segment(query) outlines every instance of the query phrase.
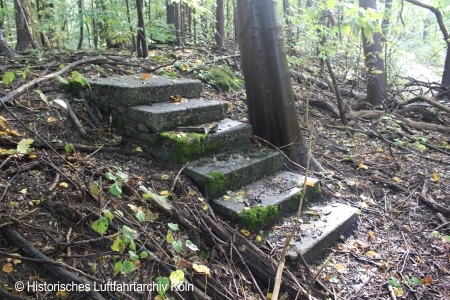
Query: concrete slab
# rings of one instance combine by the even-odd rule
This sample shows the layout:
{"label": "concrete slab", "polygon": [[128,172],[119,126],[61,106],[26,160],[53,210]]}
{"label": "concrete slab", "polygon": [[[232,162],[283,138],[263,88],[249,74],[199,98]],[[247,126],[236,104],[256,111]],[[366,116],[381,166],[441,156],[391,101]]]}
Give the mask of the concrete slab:
{"label": "concrete slab", "polygon": [[112,103],[112,106],[126,106],[126,107],[160,102],[171,101],[171,96],[180,95],[184,98],[197,98],[201,96],[202,86],[200,81],[196,80],[176,78],[174,79],[150,74],[150,78],[142,80],[142,74],[130,75],[117,77],[97,78],[87,78],[92,90],[92,98],[99,104],[108,106]]}
{"label": "concrete slab", "polygon": [[182,164],[199,158],[211,154],[238,148],[244,145],[250,145],[250,139],[252,135],[252,130],[251,125],[229,119],[225,119],[217,122],[202,124],[202,126],[211,127],[217,126],[217,132],[205,134],[186,132],[175,132],[171,131],[155,134],[142,132],[132,128],[126,127],[126,135],[135,139],[141,140],[146,151],[154,155],[164,161],[170,161],[178,164]]}
{"label": "concrete slab", "polygon": [[[268,225],[279,217],[288,213],[296,210],[299,204],[305,176],[287,171],[282,171],[254,182],[226,194],[226,196],[214,199],[211,204],[217,212],[230,217],[231,219],[249,229],[254,230],[260,229]],[[312,178],[308,178],[305,198],[304,203],[308,203],[314,196],[320,192],[320,184],[318,179]],[[253,220],[254,216],[258,220]]]}
{"label": "concrete slab", "polygon": [[[301,253],[307,262],[311,262],[323,254],[328,248],[334,246],[341,236],[350,230],[355,220],[358,209],[341,203],[325,204],[319,204],[313,203],[303,212],[301,218],[303,222],[291,242],[291,247],[288,251],[287,256],[287,262],[293,264],[301,264],[298,253]],[[286,234],[291,232],[294,222],[294,217],[290,216],[282,219],[267,234],[269,241],[275,245],[282,246],[286,238]]]}
{"label": "concrete slab", "polygon": [[151,132],[157,133],[158,132],[172,130],[179,126],[185,126],[196,125],[220,120],[225,118],[227,107],[226,103],[215,100],[197,99],[189,99],[189,101],[185,103],[177,102],[172,102],[156,103],[150,106],[146,105],[134,106],[129,108],[124,116],[126,124],[127,123],[127,119],[131,121],[130,125],[134,123],[144,125]]}
{"label": "concrete slab", "polygon": [[231,151],[223,152],[191,162],[184,170],[184,174],[188,175],[204,194],[207,199],[212,199],[223,196],[227,191],[237,189],[250,182],[258,178],[269,175],[282,169],[283,165],[283,157],[278,151],[267,148],[259,148],[253,144],[242,148],[235,149]]}

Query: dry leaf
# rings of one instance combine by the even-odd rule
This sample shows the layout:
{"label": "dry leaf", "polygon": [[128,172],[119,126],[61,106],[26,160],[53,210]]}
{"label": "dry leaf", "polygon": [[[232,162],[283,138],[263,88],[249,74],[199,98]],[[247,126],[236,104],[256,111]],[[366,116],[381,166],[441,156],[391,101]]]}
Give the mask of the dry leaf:
{"label": "dry leaf", "polygon": [[402,297],[404,296],[404,292],[402,288],[399,288],[393,287],[394,293],[397,297]]}
{"label": "dry leaf", "polygon": [[187,268],[191,267],[191,263],[186,260],[182,258],[180,258],[180,260],[178,262],[177,267],[180,268]]}
{"label": "dry leaf", "polygon": [[209,278],[210,274],[210,270],[207,266],[203,265],[193,264],[192,266],[195,271],[202,274],[206,274]]}
{"label": "dry leaf", "polygon": [[376,240],[376,236],[374,232],[372,231],[368,231],[368,234],[372,240]]}
{"label": "dry leaf", "polygon": [[392,177],[392,180],[399,183],[403,182],[404,181],[400,178],[396,176]]}
{"label": "dry leaf", "polygon": [[425,286],[427,286],[431,285],[433,280],[432,279],[431,277],[424,277],[426,278],[422,278],[421,280],[422,284],[423,282]]}
{"label": "dry leaf", "polygon": [[247,230],[243,229],[242,228],[241,232],[243,235],[247,237],[251,235],[251,232]]}
{"label": "dry leaf", "polygon": [[55,118],[51,117],[50,116],[47,120],[47,122],[51,123],[52,122],[56,122],[57,120]]}
{"label": "dry leaf", "polygon": [[433,171],[432,177],[435,181],[439,182],[440,180],[439,176],[434,172]]}
{"label": "dry leaf", "polygon": [[25,189],[20,190],[19,193],[24,194],[28,193],[27,192],[27,188],[23,188]]}
{"label": "dry leaf", "polygon": [[167,197],[170,195],[170,192],[166,190],[162,191],[161,190],[160,195]]}
{"label": "dry leaf", "polygon": [[262,241],[262,237],[260,235],[256,235],[255,239],[257,242],[261,242]]}
{"label": "dry leaf", "polygon": [[182,95],[176,94],[174,97],[172,94],[171,98],[173,102],[180,102],[181,96]]}
{"label": "dry leaf", "polygon": [[68,297],[68,295],[67,291],[58,290],[58,292],[56,294],[57,298],[61,298],[64,299]]}
{"label": "dry leaf", "polygon": [[230,196],[224,195],[223,198],[225,200],[230,200]]}
{"label": "dry leaf", "polygon": [[364,163],[360,163],[358,166],[357,170],[362,170],[360,169],[364,170],[368,170],[370,168],[368,166],[363,164]]}
{"label": "dry leaf", "polygon": [[7,263],[3,266],[2,271],[6,273],[11,273],[14,269],[11,263]]}
{"label": "dry leaf", "polygon": [[140,78],[141,80],[150,79],[150,75],[147,73],[143,73],[142,77]]}
{"label": "dry leaf", "polygon": [[371,250],[372,251],[367,251],[366,254],[366,256],[371,257],[376,257],[377,255],[377,253],[376,252]]}
{"label": "dry leaf", "polygon": [[64,182],[62,182],[58,185],[61,187],[67,188],[68,187],[68,183]]}
{"label": "dry leaf", "polygon": [[345,269],[344,265],[340,264],[336,264],[335,266],[334,264],[334,268],[340,273],[345,273]]}
{"label": "dry leaf", "polygon": [[138,211],[138,207],[132,204],[128,204],[128,206],[133,213],[136,213]]}
{"label": "dry leaf", "polygon": [[188,194],[192,196],[194,196],[196,194],[195,190],[191,189],[190,188]]}

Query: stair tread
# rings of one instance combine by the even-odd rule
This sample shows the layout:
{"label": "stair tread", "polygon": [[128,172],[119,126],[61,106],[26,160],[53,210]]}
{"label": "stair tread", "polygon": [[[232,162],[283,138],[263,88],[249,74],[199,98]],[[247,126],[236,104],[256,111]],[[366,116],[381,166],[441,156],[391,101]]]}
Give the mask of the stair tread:
{"label": "stair tread", "polygon": [[[198,185],[204,189],[207,198],[212,199],[218,195],[232,189],[237,188],[263,176],[271,174],[282,169],[283,165],[283,157],[278,151],[268,148],[259,148],[251,143],[250,145],[225,152],[217,153],[217,154],[204,157],[190,163],[185,169],[184,173],[190,177]],[[225,179],[221,181],[220,177],[225,177]],[[219,185],[224,184],[224,186]]]}

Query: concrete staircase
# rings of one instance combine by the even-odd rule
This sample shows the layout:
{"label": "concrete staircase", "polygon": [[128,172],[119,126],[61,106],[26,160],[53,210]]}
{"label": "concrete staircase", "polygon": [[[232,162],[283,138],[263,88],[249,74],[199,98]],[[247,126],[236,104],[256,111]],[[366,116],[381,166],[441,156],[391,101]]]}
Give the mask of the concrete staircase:
{"label": "concrete staircase", "polygon": [[[226,119],[227,105],[216,100],[208,100],[201,97],[202,86],[200,81],[185,79],[176,79],[154,76],[147,78],[131,75],[111,78],[98,78],[89,80],[92,90],[92,98],[99,106],[103,113],[112,115],[116,126],[124,126],[126,135],[139,141],[146,151],[151,153],[160,159],[172,165],[186,165],[183,173],[191,178],[216,211],[249,230],[258,230],[267,226],[283,215],[296,210],[303,187],[304,176],[283,170],[283,157],[278,151],[251,143],[252,129],[249,124]],[[319,179],[308,178],[306,188],[306,200],[309,201],[320,192]]]}

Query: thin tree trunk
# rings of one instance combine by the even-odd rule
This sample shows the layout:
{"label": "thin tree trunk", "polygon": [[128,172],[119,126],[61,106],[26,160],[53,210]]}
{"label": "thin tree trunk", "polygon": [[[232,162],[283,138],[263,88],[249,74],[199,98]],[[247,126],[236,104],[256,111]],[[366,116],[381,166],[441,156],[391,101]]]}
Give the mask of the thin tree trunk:
{"label": "thin tree trunk", "polygon": [[[380,33],[373,33],[373,43],[370,43],[364,34],[364,30],[362,28],[361,33],[365,58],[365,62],[367,73],[367,101],[373,105],[379,105],[385,98],[385,94],[387,90],[387,79],[384,66],[384,62],[381,57],[382,49],[380,38]],[[370,8],[376,11],[376,0],[359,0],[359,6],[366,9]]]}
{"label": "thin tree trunk", "polygon": [[[277,147],[281,147],[289,159],[302,165],[306,165],[307,152],[308,150],[298,123],[298,119],[290,76],[284,40],[282,36],[282,25],[276,9],[276,3],[271,0],[238,0],[237,4],[236,15],[237,30],[246,89],[249,115],[249,120],[255,135],[268,141]],[[317,171],[325,171],[315,160],[311,169]]]}
{"label": "thin tree trunk", "polygon": [[125,0],[126,5],[127,15],[128,22],[130,25],[130,30],[132,37],[133,51],[136,51],[136,42],[135,35],[133,29],[131,25],[131,20],[130,13],[129,4],[128,0]]}
{"label": "thin tree trunk", "polygon": [[80,33],[79,40],[77,48],[77,50],[80,50],[82,47],[83,40],[84,34],[84,26],[83,7],[83,0],[78,0],[78,9],[79,27]]}
{"label": "thin tree trunk", "polygon": [[224,44],[225,29],[224,20],[224,1],[222,0],[216,0],[216,29],[215,38],[218,48],[222,48]]}
{"label": "thin tree trunk", "polygon": [[138,17],[138,24],[137,45],[137,49],[138,57],[144,57],[144,58],[148,57],[148,47],[146,42],[146,38],[144,20],[143,9],[142,4],[142,0],[136,0],[136,5]]}
{"label": "thin tree trunk", "polygon": [[[48,38],[46,33],[44,31],[40,31],[39,34],[40,40],[42,45],[44,49],[50,50],[51,48],[51,46]],[[44,5],[41,4],[40,0],[36,0],[36,5],[38,20],[39,23],[42,23],[44,18],[42,14],[43,14],[44,9]]]}
{"label": "thin tree trunk", "polygon": [[179,4],[175,2],[172,4],[174,5],[175,21],[176,40],[176,44],[179,48],[181,45],[181,40],[180,23],[180,19]]}

